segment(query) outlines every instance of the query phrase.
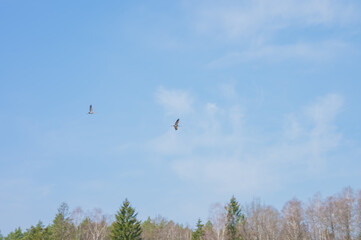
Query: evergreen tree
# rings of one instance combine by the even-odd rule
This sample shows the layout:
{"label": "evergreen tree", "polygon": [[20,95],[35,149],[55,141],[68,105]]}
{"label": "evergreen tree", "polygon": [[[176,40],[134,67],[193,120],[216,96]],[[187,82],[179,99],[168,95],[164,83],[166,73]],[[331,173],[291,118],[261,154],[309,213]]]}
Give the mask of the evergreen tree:
{"label": "evergreen tree", "polygon": [[45,232],[45,229],[41,221],[39,221],[37,225],[35,227],[33,226],[25,232],[23,237],[22,240],[41,240],[48,239]]}
{"label": "evergreen tree", "polygon": [[43,227],[41,222],[40,220],[36,226],[37,227],[32,226],[24,233],[23,240],[41,240],[42,236],[42,231]]}
{"label": "evergreen tree", "polygon": [[51,226],[51,239],[56,240],[63,240],[70,239],[72,229],[72,225],[70,221],[69,214],[69,209],[67,204],[66,203],[62,203],[58,209],[58,212]]}
{"label": "evergreen tree", "polygon": [[204,235],[204,231],[203,229],[204,225],[202,224],[200,219],[198,219],[197,226],[197,227],[196,231],[194,231],[192,236],[192,240],[202,240]]}
{"label": "evergreen tree", "polygon": [[141,222],[136,219],[137,213],[135,213],[135,209],[133,209],[130,205],[129,201],[126,198],[121,208],[115,216],[116,220],[115,221],[112,225],[111,232],[111,239],[114,240],[136,240],[141,239],[141,235],[142,231],[141,226]]}
{"label": "evergreen tree", "polygon": [[2,234],[1,233],[1,229],[0,232],[0,240],[3,240],[4,239]]}
{"label": "evergreen tree", "polygon": [[18,240],[22,239],[23,235],[23,234],[20,227],[14,230],[16,231],[9,233],[7,237],[5,237],[5,240]]}
{"label": "evergreen tree", "polygon": [[90,235],[89,231],[90,233],[89,229],[91,229],[91,225],[92,223],[89,217],[87,216],[81,223],[79,226],[77,239],[79,236],[79,239],[86,239],[90,238],[89,233]]}
{"label": "evergreen tree", "polygon": [[241,239],[237,230],[237,226],[244,221],[244,214],[242,214],[241,209],[239,204],[236,200],[234,196],[233,195],[229,203],[226,207],[227,214],[226,217],[226,234],[227,240],[237,240]]}
{"label": "evergreen tree", "polygon": [[51,228],[48,226],[44,228],[42,234],[42,240],[49,240],[53,239],[51,237]]}

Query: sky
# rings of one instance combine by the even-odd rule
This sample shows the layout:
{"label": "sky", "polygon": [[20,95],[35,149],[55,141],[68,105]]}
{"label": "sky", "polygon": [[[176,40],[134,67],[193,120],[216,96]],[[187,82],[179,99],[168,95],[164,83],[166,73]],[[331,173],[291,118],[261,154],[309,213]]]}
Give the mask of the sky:
{"label": "sky", "polygon": [[[184,225],[194,226],[198,218],[207,221],[212,203],[226,204],[233,194],[242,205],[256,198],[279,209],[294,197],[306,202],[316,193],[326,196],[332,195],[349,186],[356,190],[361,189],[361,80],[361,2],[357,0],[296,0],[188,1],[92,1],[0,0],[0,229],[3,236],[19,226],[24,230],[41,220],[45,225],[50,224],[62,202],[66,202],[72,210],[79,206],[86,210],[100,207],[105,214],[114,215],[127,197],[142,220],[160,215]],[[171,125],[180,117],[180,129],[176,132]],[[91,103],[96,114],[87,115]]]}

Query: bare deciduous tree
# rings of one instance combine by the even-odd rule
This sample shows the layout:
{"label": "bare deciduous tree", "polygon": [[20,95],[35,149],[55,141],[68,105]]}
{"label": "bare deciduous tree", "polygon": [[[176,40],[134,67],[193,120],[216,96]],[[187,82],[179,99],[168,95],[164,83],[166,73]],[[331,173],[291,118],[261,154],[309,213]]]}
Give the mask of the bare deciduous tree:
{"label": "bare deciduous tree", "polygon": [[352,189],[349,187],[344,189],[342,193],[338,195],[335,199],[335,206],[336,210],[335,213],[336,231],[336,239],[342,239],[349,240],[356,239],[354,235],[353,234],[355,228],[355,224],[354,217],[355,219],[354,208],[355,198]]}
{"label": "bare deciduous tree", "polygon": [[107,239],[108,231],[108,221],[109,217],[103,215],[101,209],[96,208],[89,214],[90,216],[90,222],[87,226],[86,232],[87,231],[88,231],[90,236],[89,240],[103,240]]}
{"label": "bare deciduous tree", "polygon": [[299,240],[307,239],[307,231],[305,222],[304,217],[304,212],[302,207],[302,203],[298,200],[297,199],[293,199],[285,204],[282,211],[283,215],[282,234],[282,239],[286,239]]}
{"label": "bare deciduous tree", "polygon": [[358,240],[361,240],[361,190],[360,190],[357,195],[357,197],[356,201],[357,201],[355,209],[355,216],[356,214],[355,222],[356,226],[355,231],[355,236],[356,236]]}
{"label": "bare deciduous tree", "polygon": [[75,239],[77,240],[81,240],[82,226],[81,222],[82,223],[84,219],[84,213],[81,207],[76,207],[78,208],[74,209],[71,215],[72,220],[75,227]]}
{"label": "bare deciduous tree", "polygon": [[208,222],[205,224],[204,229],[204,233],[203,240],[217,240],[217,235],[213,228],[213,225],[211,221],[209,219]]}
{"label": "bare deciduous tree", "polygon": [[307,207],[305,212],[306,216],[306,220],[308,229],[308,238],[312,240],[325,240],[332,239],[331,235],[329,231],[330,227],[329,226],[329,222],[331,222],[332,224],[332,218],[330,219],[331,221],[328,220],[327,207],[327,203],[322,201],[320,194],[316,194]]}
{"label": "bare deciduous tree", "polygon": [[245,209],[246,213],[246,220],[242,227],[240,226],[243,239],[272,240],[279,239],[281,231],[281,217],[279,212],[274,208],[270,206],[262,206],[259,200],[255,200],[249,205],[247,205]]}
{"label": "bare deciduous tree", "polygon": [[210,209],[210,219],[212,223],[213,229],[216,234],[216,240],[224,240],[225,238],[225,233],[226,215],[225,208],[219,203],[215,203],[217,204],[213,204]]}

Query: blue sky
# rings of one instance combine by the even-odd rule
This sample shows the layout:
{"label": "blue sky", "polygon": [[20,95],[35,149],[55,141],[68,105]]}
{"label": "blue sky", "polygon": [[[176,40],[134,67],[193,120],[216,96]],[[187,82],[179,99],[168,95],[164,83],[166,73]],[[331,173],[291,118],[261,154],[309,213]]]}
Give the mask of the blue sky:
{"label": "blue sky", "polygon": [[[106,214],[115,214],[126,196],[143,219],[160,215],[184,224],[194,225],[199,217],[207,221],[210,206],[216,202],[225,203],[234,195],[242,204],[257,198],[280,209],[284,203],[294,197],[306,201],[318,191],[325,196],[333,194],[348,186],[361,190],[361,116],[360,112],[361,68],[361,3],[355,0],[290,0],[204,1],[22,1],[2,0],[0,5],[0,230],[5,234],[20,226],[25,229],[41,220],[47,225],[52,221],[61,202],[67,202],[71,209],[80,206],[86,210],[101,208]],[[171,126],[177,118],[181,119],[179,132],[174,131]],[[89,104],[93,104],[95,115],[87,115]]]}

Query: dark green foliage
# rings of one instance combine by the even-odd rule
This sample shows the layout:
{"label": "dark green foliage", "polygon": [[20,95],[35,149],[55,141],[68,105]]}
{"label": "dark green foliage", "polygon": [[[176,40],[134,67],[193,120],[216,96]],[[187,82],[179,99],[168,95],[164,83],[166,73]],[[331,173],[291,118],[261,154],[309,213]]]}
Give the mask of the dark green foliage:
{"label": "dark green foliage", "polygon": [[25,232],[24,232],[22,240],[50,240],[51,235],[49,229],[49,227],[44,227],[44,226],[40,220],[36,226],[32,226]]}
{"label": "dark green foliage", "polygon": [[7,237],[5,237],[5,240],[18,240],[22,239],[23,235],[23,234],[20,227],[14,230],[16,231],[9,233]]}
{"label": "dark green foliage", "polygon": [[45,229],[41,221],[39,221],[37,225],[35,227],[33,226],[30,227],[24,234],[23,240],[43,240],[44,238],[43,234]]}
{"label": "dark green foliage", "polygon": [[46,227],[43,229],[42,236],[42,240],[51,240],[51,234],[50,227]]}
{"label": "dark green foliage", "polygon": [[81,239],[85,239],[89,238],[88,233],[90,231],[87,231],[90,227],[92,223],[89,217],[86,217],[81,223],[78,227],[78,231],[77,235],[78,235],[77,237]]}
{"label": "dark green foliage", "polygon": [[112,224],[111,229],[111,239],[116,240],[136,240],[141,239],[141,232],[142,234],[141,223],[136,219],[137,214],[133,208],[130,205],[129,201],[126,198],[121,208],[115,216],[116,219],[114,223]]}
{"label": "dark green foliage", "polygon": [[241,238],[237,230],[237,226],[244,221],[244,214],[242,214],[240,206],[236,200],[234,196],[233,195],[229,203],[226,207],[227,214],[226,217],[226,239],[229,240],[237,240],[241,239]]}
{"label": "dark green foliage", "polygon": [[1,233],[1,229],[0,232],[0,240],[3,240],[4,239],[2,234]]}
{"label": "dark green foliage", "polygon": [[203,230],[204,225],[202,224],[200,219],[198,219],[197,226],[197,227],[196,231],[194,231],[192,236],[192,240],[202,240],[204,235],[204,228]]}
{"label": "dark green foliage", "polygon": [[74,227],[70,220],[69,215],[68,205],[66,203],[62,203],[58,209],[58,212],[50,228],[51,230],[51,239],[54,240],[64,240],[69,239],[71,238],[71,234],[73,231]]}

